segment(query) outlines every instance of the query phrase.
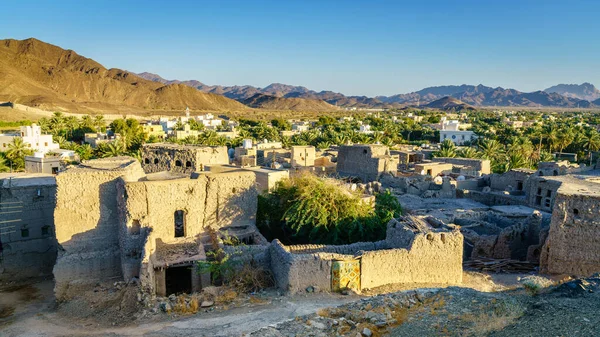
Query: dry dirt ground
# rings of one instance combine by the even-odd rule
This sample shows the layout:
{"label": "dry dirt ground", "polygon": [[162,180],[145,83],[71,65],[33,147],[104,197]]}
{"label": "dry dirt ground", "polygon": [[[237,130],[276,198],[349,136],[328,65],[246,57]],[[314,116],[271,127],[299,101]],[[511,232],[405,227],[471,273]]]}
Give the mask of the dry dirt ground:
{"label": "dry dirt ground", "polygon": [[474,335],[519,336],[591,336],[600,331],[600,314],[596,313],[600,305],[600,296],[590,292],[596,289],[593,283],[555,290],[534,297],[526,293],[516,280],[520,275],[509,274],[489,275],[466,271],[462,287],[414,291],[408,286],[390,286],[372,290],[362,296],[312,293],[283,296],[274,290],[248,295],[241,295],[227,303],[219,303],[191,315],[180,315],[155,312],[141,306],[137,300],[137,289],[133,286],[115,287],[111,284],[99,284],[92,290],[65,303],[56,304],[53,295],[53,281],[43,281],[24,286],[6,286],[0,289],[0,336],[242,336],[250,333],[254,336],[330,336],[343,335],[358,336],[367,327],[373,336],[433,336],[437,335],[460,336]]}

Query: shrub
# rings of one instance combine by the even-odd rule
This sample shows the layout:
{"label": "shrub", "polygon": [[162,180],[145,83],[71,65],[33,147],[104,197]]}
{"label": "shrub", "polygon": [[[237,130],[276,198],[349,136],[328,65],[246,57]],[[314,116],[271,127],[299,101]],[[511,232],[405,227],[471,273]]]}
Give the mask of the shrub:
{"label": "shrub", "polygon": [[301,244],[310,243],[333,244],[346,244],[361,241],[377,241],[385,238],[387,222],[402,213],[400,205],[395,197],[388,192],[381,193],[376,196],[375,207],[371,204],[362,200],[359,191],[353,192],[344,187],[341,182],[334,179],[320,178],[309,173],[281,181],[271,193],[259,196],[257,222],[259,228],[265,237],[270,240],[277,238],[285,244]]}
{"label": "shrub", "polygon": [[527,276],[520,279],[519,282],[523,285],[525,289],[530,295],[535,296],[543,289],[552,285],[554,285],[552,281],[546,278],[538,276],[533,275]]}
{"label": "shrub", "polygon": [[272,286],[274,282],[271,273],[260,266],[256,266],[253,261],[242,258],[243,253],[241,250],[244,245],[241,241],[236,238],[226,235],[222,240],[223,244],[234,247],[234,249],[226,251],[221,244],[221,240],[217,231],[210,229],[209,231],[212,248],[207,254],[207,260],[197,262],[197,268],[199,273],[210,273],[212,284],[219,285],[224,284],[232,287],[241,292],[248,292],[266,288]]}

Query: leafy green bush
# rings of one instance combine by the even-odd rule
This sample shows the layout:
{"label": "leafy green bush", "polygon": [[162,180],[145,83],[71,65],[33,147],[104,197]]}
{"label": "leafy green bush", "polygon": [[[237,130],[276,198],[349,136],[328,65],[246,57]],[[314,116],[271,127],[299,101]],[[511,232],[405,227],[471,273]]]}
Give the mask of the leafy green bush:
{"label": "leafy green bush", "polygon": [[297,177],[281,181],[272,192],[259,197],[257,217],[257,224],[263,235],[270,240],[277,238],[285,244],[303,244],[310,243],[333,244],[345,244],[362,241],[377,241],[385,238],[387,222],[393,217],[399,216],[402,212],[400,205],[395,197],[388,192],[381,193],[376,196],[375,207],[370,203],[362,200],[359,192],[351,192],[335,179],[320,178],[311,174],[304,174]]}

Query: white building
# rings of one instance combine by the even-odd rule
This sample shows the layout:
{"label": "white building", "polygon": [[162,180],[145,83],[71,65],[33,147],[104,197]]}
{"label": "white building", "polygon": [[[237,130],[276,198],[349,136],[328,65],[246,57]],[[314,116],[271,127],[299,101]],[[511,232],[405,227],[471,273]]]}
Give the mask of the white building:
{"label": "white building", "polygon": [[466,142],[470,142],[477,138],[476,134],[472,131],[465,131],[445,130],[440,130],[440,143],[447,139],[449,139],[457,145],[462,145]]}
{"label": "white building", "polygon": [[223,125],[223,120],[221,119],[215,118],[214,114],[208,113],[207,114],[198,116],[196,117],[197,121],[203,124],[206,128],[213,129]]}
{"label": "white building", "polygon": [[60,149],[59,144],[53,142],[52,135],[46,135],[41,133],[41,128],[35,124],[30,125],[32,126],[21,126],[19,134],[0,134],[0,151],[8,151],[10,143],[12,143],[15,138],[22,138],[26,147],[38,152],[45,153]]}
{"label": "white building", "polygon": [[292,130],[293,131],[297,133],[309,131],[310,127],[310,124],[305,122],[297,122],[293,123],[291,128]]}
{"label": "white building", "polygon": [[441,121],[440,142],[443,142],[444,140],[449,139],[457,145],[462,145],[466,142],[470,142],[477,138],[476,134],[472,131],[464,131],[463,129],[471,126],[468,124],[462,124],[457,120],[447,120],[443,117]]}
{"label": "white building", "polygon": [[161,117],[159,120],[159,123],[162,127],[164,132],[168,134],[171,132],[177,123],[177,120],[175,119],[170,119],[165,117]]}

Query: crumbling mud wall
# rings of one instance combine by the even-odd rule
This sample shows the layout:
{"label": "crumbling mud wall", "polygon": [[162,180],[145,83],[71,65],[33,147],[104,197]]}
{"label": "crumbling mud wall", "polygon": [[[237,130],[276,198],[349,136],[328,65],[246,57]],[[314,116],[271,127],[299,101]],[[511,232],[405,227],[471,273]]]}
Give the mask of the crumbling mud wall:
{"label": "crumbling mud wall", "polygon": [[536,176],[532,176],[529,181],[527,196],[528,203],[530,207],[549,212],[552,211],[555,200],[556,193],[563,183],[559,178],[548,178]]}
{"label": "crumbling mud wall", "polygon": [[383,145],[355,145],[351,146],[341,146],[338,153],[337,172],[340,176],[355,177],[359,178],[364,182],[376,181],[383,173],[390,172],[397,172],[399,161],[398,156],[391,156],[388,146]]}
{"label": "crumbling mud wall", "polygon": [[509,206],[503,208],[505,212],[501,213],[493,211],[483,212],[476,216],[455,219],[454,223],[461,226],[460,229],[464,236],[465,240],[465,258],[487,257],[491,258],[525,260],[528,258],[528,251],[531,246],[536,246],[539,242],[540,230],[542,226],[543,218],[542,214],[537,211],[526,213],[520,212],[520,207],[515,207],[515,211],[512,214],[508,211],[512,208]]}
{"label": "crumbling mud wall", "polygon": [[389,245],[399,248],[363,252],[361,259],[361,289],[369,289],[388,284],[403,283],[409,284],[422,283],[457,284],[462,283],[462,270],[463,238],[462,234],[456,230],[435,229],[429,226],[414,227],[403,221],[392,220],[388,226],[387,240]]}
{"label": "crumbling mud wall", "polygon": [[332,282],[332,270],[333,261],[338,260],[354,260],[355,256],[347,254],[341,254],[324,252],[302,253],[296,254],[277,240],[273,240],[270,246],[271,266],[271,270],[274,276],[276,286],[280,289],[293,293],[303,292],[309,287],[324,291],[330,291]]}
{"label": "crumbling mud wall", "polygon": [[493,174],[489,176],[490,189],[496,190],[512,192],[520,192],[524,194],[529,188],[528,184],[529,178],[535,171],[523,169],[514,169],[507,172],[500,174]]}
{"label": "crumbling mud wall", "polygon": [[[392,220],[388,225],[386,240],[375,242],[364,242],[340,246],[305,245],[293,246],[284,246],[277,239],[270,244],[271,268],[277,284],[280,289],[292,292],[302,292],[308,287],[315,287],[321,290],[330,291],[332,286],[332,268],[334,261],[349,261],[360,260],[360,289],[367,289],[394,283],[427,283],[458,284],[462,282],[462,269],[463,237],[459,231],[442,228],[435,229],[421,220],[410,221],[403,220]],[[410,227],[416,222],[422,223],[421,227]]]}
{"label": "crumbling mud wall", "polygon": [[491,174],[491,165],[490,160],[484,159],[477,159],[459,158],[439,157],[430,159],[434,162],[442,162],[452,164],[454,165],[467,166],[472,168],[474,173],[479,176],[486,174]]}
{"label": "crumbling mud wall", "polygon": [[600,242],[598,238],[600,226],[600,184],[591,182],[585,186],[580,185],[572,188],[567,186],[561,187],[556,196],[548,237],[542,249],[540,260],[541,271],[553,274],[564,274],[585,277],[600,271]]}
{"label": "crumbling mud wall", "polygon": [[128,157],[116,157],[89,161],[60,173],[56,177],[57,188],[54,215],[56,230],[56,238],[60,247],[54,271],[56,298],[60,299],[66,296],[70,287],[94,284],[99,280],[121,276],[119,241],[119,220],[117,214],[117,193],[116,180],[120,177],[134,180],[144,175],[141,165],[135,159]]}
{"label": "crumbling mud wall", "polygon": [[[257,231],[255,221],[257,202],[256,178],[252,171],[237,171],[233,172],[193,174],[191,178],[156,180],[146,178],[135,181],[119,180],[118,202],[121,221],[121,260],[124,276],[129,277],[138,276],[146,290],[153,293],[156,283],[154,269],[157,263],[156,256],[159,245],[165,250],[191,240],[197,242],[196,246],[208,241],[208,228],[224,232],[243,241],[254,242]],[[179,262],[193,262],[200,254],[191,252],[177,257],[169,257],[161,258],[160,266],[171,260]],[[176,222],[176,212],[181,212],[182,229],[178,232]]]}
{"label": "crumbling mud wall", "polygon": [[183,173],[190,173],[198,171],[203,171],[205,165],[229,165],[229,160],[228,151],[226,146],[217,146],[213,147],[205,146],[196,146],[188,145],[184,146],[175,144],[157,143],[159,144],[145,144],[142,149],[142,162],[143,168],[146,173],[153,173],[163,171],[169,171]]}
{"label": "crumbling mud wall", "polygon": [[0,282],[17,281],[33,277],[47,276],[52,274],[52,268],[56,260],[57,246],[54,231],[54,221],[53,214],[56,202],[55,196],[56,190],[55,176],[37,175],[13,176],[0,181]]}

